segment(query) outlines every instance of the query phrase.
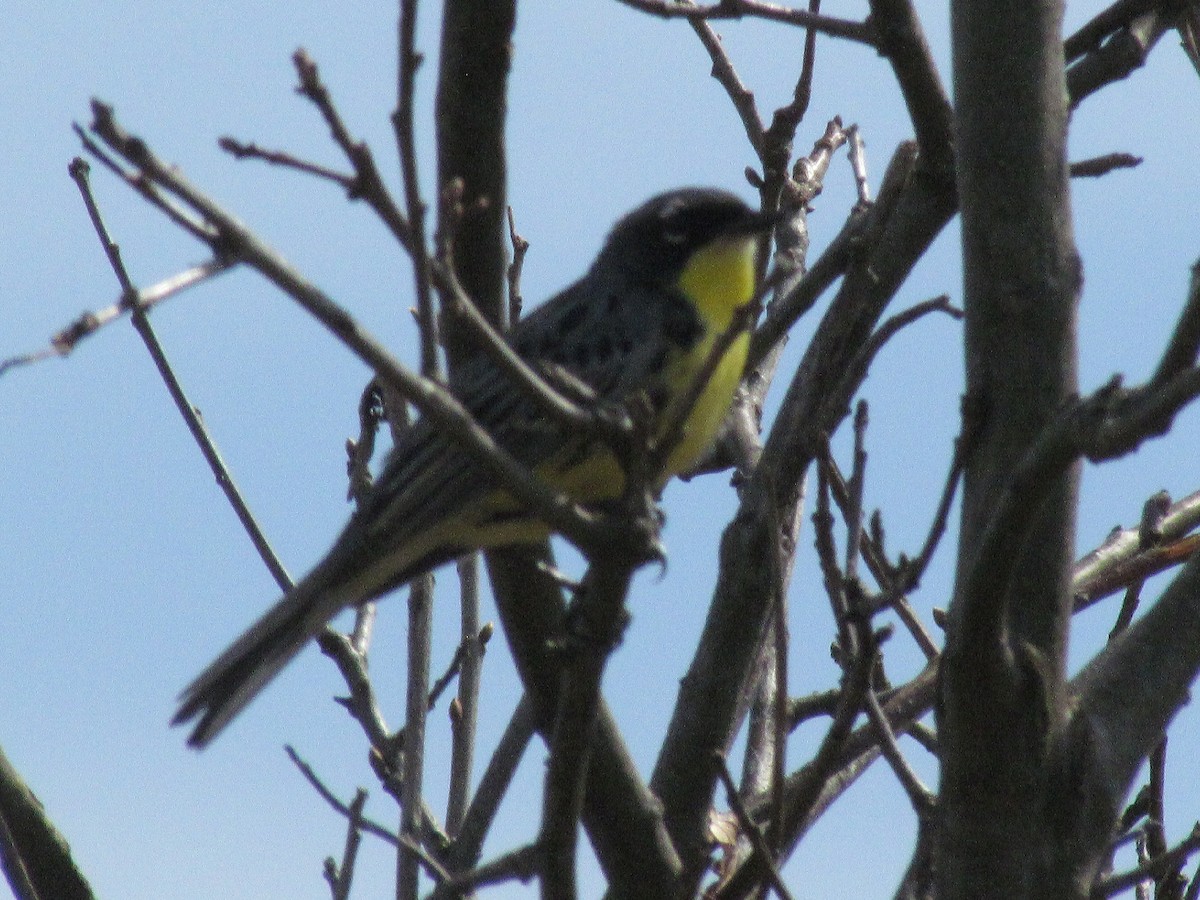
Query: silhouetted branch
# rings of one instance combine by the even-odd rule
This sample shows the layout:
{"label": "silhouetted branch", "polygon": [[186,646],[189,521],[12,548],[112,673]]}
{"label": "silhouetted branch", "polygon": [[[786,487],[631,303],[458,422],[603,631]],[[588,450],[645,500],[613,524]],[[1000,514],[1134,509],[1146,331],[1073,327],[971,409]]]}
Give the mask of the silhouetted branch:
{"label": "silhouetted branch", "polygon": [[0,863],[17,900],[96,900],[91,888],[73,859],[68,844],[47,816],[43,805],[26,784],[4,753],[0,749]]}
{"label": "silhouetted branch", "polygon": [[789,24],[870,45],[875,45],[876,37],[871,24],[833,18],[808,11],[789,8],[757,0],[724,0],[708,5],[695,5],[665,0],[619,0],[626,5],[659,18],[685,18],[691,20],[714,20],[752,17]]}

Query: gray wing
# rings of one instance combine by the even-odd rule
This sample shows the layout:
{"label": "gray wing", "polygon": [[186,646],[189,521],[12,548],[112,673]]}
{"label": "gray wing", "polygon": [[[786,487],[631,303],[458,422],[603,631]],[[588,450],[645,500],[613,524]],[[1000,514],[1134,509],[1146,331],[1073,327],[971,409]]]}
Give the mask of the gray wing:
{"label": "gray wing", "polygon": [[[621,400],[635,390],[645,389],[652,403],[662,403],[666,388],[654,378],[663,368],[669,353],[698,339],[703,329],[687,300],[614,278],[599,278],[594,272],[533,312],[512,329],[507,338],[520,356],[535,366],[543,362],[559,366],[593,389],[601,400]],[[368,500],[356,519],[385,546],[419,533],[461,509],[495,485],[493,477],[471,460],[468,454],[422,419],[410,430],[393,451]],[[479,354],[458,368],[449,387],[500,446],[530,468],[578,441],[509,380],[486,354]]]}

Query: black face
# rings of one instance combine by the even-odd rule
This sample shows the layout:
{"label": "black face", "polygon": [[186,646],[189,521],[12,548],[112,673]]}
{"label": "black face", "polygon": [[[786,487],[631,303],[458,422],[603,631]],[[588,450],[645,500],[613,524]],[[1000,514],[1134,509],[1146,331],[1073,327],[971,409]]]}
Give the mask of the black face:
{"label": "black face", "polygon": [[618,267],[637,275],[665,282],[673,281],[693,252],[719,237],[747,235],[768,230],[772,223],[770,218],[754,211],[735,195],[715,189],[689,188],[670,192],[654,197],[619,221],[611,233],[596,264]]}

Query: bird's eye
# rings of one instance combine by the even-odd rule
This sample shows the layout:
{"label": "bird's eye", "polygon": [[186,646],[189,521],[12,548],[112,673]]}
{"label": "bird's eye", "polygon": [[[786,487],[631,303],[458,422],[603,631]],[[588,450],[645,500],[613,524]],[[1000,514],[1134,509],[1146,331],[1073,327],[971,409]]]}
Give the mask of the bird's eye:
{"label": "bird's eye", "polygon": [[684,205],[679,199],[674,199],[665,206],[660,213],[663,240],[670,245],[681,246],[688,242],[688,230],[686,220],[686,210]]}

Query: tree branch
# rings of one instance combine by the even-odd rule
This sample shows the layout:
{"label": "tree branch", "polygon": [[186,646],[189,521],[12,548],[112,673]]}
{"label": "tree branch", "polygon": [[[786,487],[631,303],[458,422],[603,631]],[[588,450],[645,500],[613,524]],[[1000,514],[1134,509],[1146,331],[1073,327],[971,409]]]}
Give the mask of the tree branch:
{"label": "tree branch", "polygon": [[725,0],[707,5],[695,5],[679,3],[674,0],[619,0],[625,5],[663,19],[684,18],[691,20],[714,20],[750,17],[790,24],[833,36],[847,39],[873,46],[877,42],[872,24],[834,18],[803,10],[784,7],[759,0]]}
{"label": "tree branch", "polygon": [[47,816],[42,804],[26,784],[4,753],[0,749],[0,863],[18,900],[95,900],[92,889],[72,858],[68,844]]}
{"label": "tree branch", "polygon": [[748,679],[780,588],[759,561],[777,552],[778,542],[788,538],[801,498],[800,483],[818,445],[818,435],[831,432],[844,417],[847,407],[826,404],[831,385],[842,381],[848,363],[868,336],[907,273],[949,219],[955,207],[953,196],[940,189],[937,181],[918,177],[899,180],[895,202],[877,203],[864,238],[864,246],[827,311],[787,393],[759,464],[744,487],[740,509],[721,538],[719,579],[701,640],[681,688],[675,711],[651,781],[652,790],[663,800],[666,823],[693,879],[698,876],[705,852],[707,814],[716,782],[709,760],[713,752],[726,750],[749,703]]}
{"label": "tree branch", "polygon": [[1092,799],[1097,815],[1078,816],[1081,823],[1095,822],[1091,829],[1104,834],[1087,834],[1093,839],[1106,838],[1122,802],[1147,755],[1159,741],[1168,723],[1187,699],[1190,686],[1200,670],[1200,556],[1195,556],[1179,571],[1158,601],[1140,618],[1108,644],[1070,683],[1073,712],[1058,749],[1059,766],[1072,776],[1071,788]]}
{"label": "tree branch", "polygon": [[1142,528],[1119,529],[1109,536],[1102,545],[1084,556],[1075,565],[1073,575],[1073,591],[1076,611],[1088,608],[1097,601],[1169,567],[1177,565],[1200,549],[1200,535],[1188,534],[1200,525],[1200,490],[1168,506],[1159,524],[1160,536],[1153,545],[1145,546],[1141,538]]}

